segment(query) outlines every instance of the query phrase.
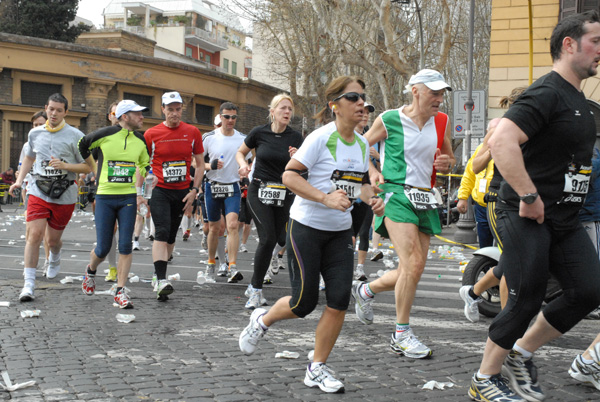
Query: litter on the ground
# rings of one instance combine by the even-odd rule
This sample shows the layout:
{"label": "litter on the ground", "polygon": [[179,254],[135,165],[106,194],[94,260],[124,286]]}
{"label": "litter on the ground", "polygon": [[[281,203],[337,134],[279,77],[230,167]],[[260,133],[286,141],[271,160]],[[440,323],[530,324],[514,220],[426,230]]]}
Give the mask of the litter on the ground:
{"label": "litter on the ground", "polygon": [[21,313],[22,318],[26,318],[37,317],[40,315],[41,311],[39,310],[23,310],[25,311],[21,311],[20,315]]}
{"label": "litter on the ground", "polygon": [[4,384],[0,383],[0,385],[4,390],[9,391],[11,392],[19,389],[22,388],[34,385],[36,381],[28,381],[23,383],[19,383],[13,384],[10,379],[9,375],[7,371],[3,371],[2,374],[2,378],[4,382]]}
{"label": "litter on the ground", "polygon": [[117,314],[116,317],[117,321],[124,323],[129,323],[135,320],[135,316],[132,314]]}
{"label": "litter on the ground", "polygon": [[299,353],[285,350],[286,351],[276,353],[275,357],[277,358],[290,359],[295,359],[299,358]]}
{"label": "litter on the ground", "polygon": [[446,387],[450,388],[454,386],[454,383],[450,382],[439,382],[432,380],[427,382],[427,383],[423,385],[422,389],[430,390],[437,389],[443,390]]}

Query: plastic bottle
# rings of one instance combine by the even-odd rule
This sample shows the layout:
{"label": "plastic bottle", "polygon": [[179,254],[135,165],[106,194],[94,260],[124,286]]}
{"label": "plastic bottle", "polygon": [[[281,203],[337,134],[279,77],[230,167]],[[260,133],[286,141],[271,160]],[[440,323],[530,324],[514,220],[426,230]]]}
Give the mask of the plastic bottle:
{"label": "plastic bottle", "polygon": [[148,211],[147,206],[145,204],[141,204],[139,209],[138,214],[139,215],[143,217],[145,217]]}
{"label": "plastic bottle", "polygon": [[145,179],[144,198],[149,199],[151,198],[152,192],[152,188],[154,180],[154,176],[152,170],[153,169],[150,169]]}

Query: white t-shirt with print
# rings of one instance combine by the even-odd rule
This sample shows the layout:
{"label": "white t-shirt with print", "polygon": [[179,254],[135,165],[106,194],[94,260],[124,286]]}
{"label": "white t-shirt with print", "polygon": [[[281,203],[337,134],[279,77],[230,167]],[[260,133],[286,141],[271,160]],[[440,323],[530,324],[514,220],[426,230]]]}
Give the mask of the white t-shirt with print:
{"label": "white t-shirt with print", "polygon": [[[338,132],[334,121],[308,134],[302,145],[292,157],[308,168],[308,182],[314,187],[326,193],[332,192],[333,184],[331,180],[332,175],[335,170],[363,173],[368,171],[369,146],[367,141],[362,136],[355,132],[354,142],[350,143],[344,141]],[[307,200],[297,195],[290,211],[290,218],[312,228],[327,231],[339,231],[348,229],[352,226],[351,207],[346,212],[329,208],[321,203]]]}

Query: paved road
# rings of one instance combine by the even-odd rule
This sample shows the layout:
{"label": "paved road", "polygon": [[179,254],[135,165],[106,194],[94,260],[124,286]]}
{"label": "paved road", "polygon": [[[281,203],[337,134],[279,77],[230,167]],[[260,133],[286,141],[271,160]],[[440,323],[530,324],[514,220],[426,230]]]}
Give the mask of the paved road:
{"label": "paved road", "polygon": [[[396,356],[389,351],[388,344],[395,320],[393,295],[378,295],[374,308],[376,316],[374,325],[364,326],[350,313],[328,363],[346,383],[346,395],[327,395],[302,384],[308,353],[313,347],[313,334],[322,307],[305,319],[278,323],[269,332],[254,356],[244,356],[238,349],[238,334],[247,325],[249,314],[244,308],[244,291],[251,277],[253,252],[257,244],[254,230],[249,243],[250,253],[240,253],[238,264],[246,278],[239,284],[220,283],[200,286],[195,283],[196,274],[206,255],[199,253],[200,237],[195,231],[189,242],[178,241],[174,260],[167,270],[169,274],[179,273],[182,279],[174,283],[175,292],[167,303],[157,303],[150,284],[143,282],[128,284],[136,308],[125,312],[135,314],[135,321],[127,324],[117,322],[114,315],[124,312],[112,306],[111,298],[105,295],[85,296],[80,289],[80,282],[61,285],[60,278],[82,275],[96,237],[90,214],[76,214],[64,235],[61,273],[54,281],[38,278],[35,302],[19,304],[18,295],[22,286],[22,265],[25,225],[20,211],[3,206],[5,212],[0,214],[0,301],[10,301],[10,307],[0,307],[0,369],[8,371],[13,382],[36,381],[36,385],[9,393],[0,391],[0,400],[37,401],[228,401],[311,401],[315,400],[376,401],[465,401],[470,379],[480,361],[490,319],[484,318],[477,324],[467,323],[458,294],[461,276],[457,261],[429,259],[416,299],[411,324],[422,341],[435,351],[431,359],[417,361]],[[600,400],[600,391],[575,383],[566,372],[574,356],[588,345],[600,328],[597,321],[583,321],[570,333],[540,351],[536,357],[542,385],[551,401],[573,401]],[[150,278],[152,271],[149,240],[141,240],[143,250],[135,253],[132,271],[143,279]],[[275,283],[265,287],[264,294],[270,302],[289,293],[289,273],[285,270],[274,278]],[[455,383],[453,388],[433,391],[421,390],[422,385],[431,380]],[[284,350],[300,352],[298,360],[276,359],[275,354]],[[42,311],[38,318],[21,318],[20,311],[35,308]],[[366,272],[373,275],[385,266],[381,263],[368,262]],[[106,290],[110,286],[99,280],[99,290]],[[452,229],[445,229],[444,235],[451,237]],[[473,255],[467,248],[465,253],[469,259]]]}

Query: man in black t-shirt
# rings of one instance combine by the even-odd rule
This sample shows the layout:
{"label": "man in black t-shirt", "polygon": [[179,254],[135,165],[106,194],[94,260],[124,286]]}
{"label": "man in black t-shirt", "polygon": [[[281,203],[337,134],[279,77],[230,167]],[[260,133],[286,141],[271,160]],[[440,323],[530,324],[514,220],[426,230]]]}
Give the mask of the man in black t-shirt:
{"label": "man in black t-shirt", "polygon": [[[489,143],[495,163],[504,176],[496,209],[498,230],[503,240],[503,254],[499,264],[503,269],[509,291],[507,305],[491,324],[482,363],[478,371],[473,377],[469,395],[472,399],[498,401],[543,400],[545,396],[537,380],[537,371],[532,360],[533,353],[543,345],[568,331],[600,303],[600,263],[590,240],[578,219],[579,210],[585,199],[591,171],[591,159],[596,133],[594,117],[581,90],[581,81],[596,74],[600,55],[600,20],[596,11],[565,17],[554,29],[551,40],[552,71],[535,82],[515,102],[499,123]],[[563,293],[540,312],[550,271],[562,285]],[[502,374],[508,378],[513,391],[505,384]],[[537,314],[536,322],[528,329],[530,322]]]}

